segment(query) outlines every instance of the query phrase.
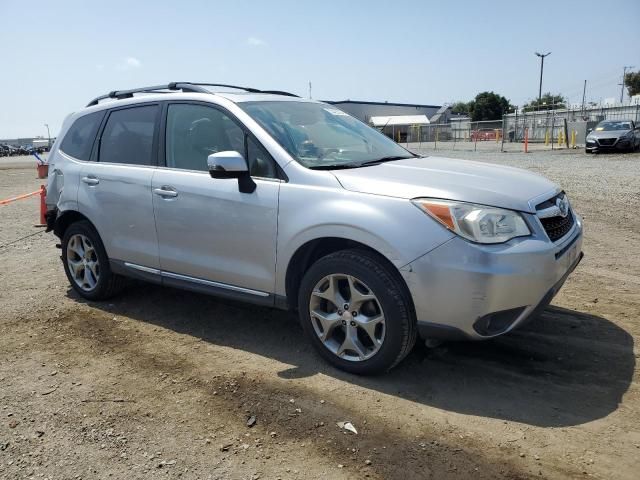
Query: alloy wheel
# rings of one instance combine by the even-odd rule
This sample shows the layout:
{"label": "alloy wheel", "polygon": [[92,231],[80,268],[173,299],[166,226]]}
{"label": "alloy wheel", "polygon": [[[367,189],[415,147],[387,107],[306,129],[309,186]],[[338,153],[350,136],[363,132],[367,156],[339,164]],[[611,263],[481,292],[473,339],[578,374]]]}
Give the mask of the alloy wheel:
{"label": "alloy wheel", "polygon": [[69,238],[66,251],[68,269],[71,276],[76,285],[85,291],[92,291],[98,283],[100,275],[100,267],[96,250],[93,244],[89,238],[82,234],[75,234]]}
{"label": "alloy wheel", "polygon": [[357,362],[369,359],[377,353],[383,344],[385,336],[385,317],[380,302],[370,288],[355,276],[337,273],[324,276],[313,288],[309,304],[309,313],[315,333],[326,348],[340,358],[350,361]]}

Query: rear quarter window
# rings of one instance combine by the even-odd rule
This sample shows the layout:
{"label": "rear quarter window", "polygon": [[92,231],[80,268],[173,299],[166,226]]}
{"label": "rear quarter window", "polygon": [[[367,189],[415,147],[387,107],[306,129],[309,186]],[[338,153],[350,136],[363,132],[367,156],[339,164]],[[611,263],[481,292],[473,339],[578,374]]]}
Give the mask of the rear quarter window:
{"label": "rear quarter window", "polygon": [[92,147],[100,124],[104,115],[104,111],[100,111],[85,115],[75,120],[63,139],[60,149],[65,153],[77,159],[88,161],[90,158]]}

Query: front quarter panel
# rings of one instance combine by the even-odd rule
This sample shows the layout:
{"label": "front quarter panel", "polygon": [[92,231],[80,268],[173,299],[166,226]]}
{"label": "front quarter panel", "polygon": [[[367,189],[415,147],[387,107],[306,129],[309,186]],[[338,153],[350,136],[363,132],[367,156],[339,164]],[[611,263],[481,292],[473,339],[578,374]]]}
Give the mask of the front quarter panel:
{"label": "front quarter panel", "polygon": [[281,185],[278,230],[278,251],[276,269],[276,294],[285,296],[285,279],[287,267],[295,252],[309,241],[321,238],[336,237],[357,241],[375,250],[384,256],[399,269],[450,239],[453,235],[413,205],[409,200],[347,191],[338,185],[334,177],[335,186],[286,183]]}

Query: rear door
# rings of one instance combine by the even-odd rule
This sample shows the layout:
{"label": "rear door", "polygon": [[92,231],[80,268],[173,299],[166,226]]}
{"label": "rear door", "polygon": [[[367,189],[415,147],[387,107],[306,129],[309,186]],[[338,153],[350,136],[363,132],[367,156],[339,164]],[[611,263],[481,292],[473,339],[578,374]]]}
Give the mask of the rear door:
{"label": "rear door", "polygon": [[[261,144],[228,111],[206,104],[180,102],[168,104],[165,132],[160,158],[166,157],[165,166],[158,168],[153,179],[153,198],[163,283],[188,282],[264,298],[274,290],[278,199],[280,184],[279,172],[274,161]],[[237,179],[212,179],[207,171],[207,158],[209,154],[227,150],[239,151],[248,161],[250,172],[257,186],[253,193],[243,193],[239,191]]]}
{"label": "rear door", "polygon": [[111,260],[121,263],[127,263],[130,268],[145,269],[155,269],[159,267],[157,238],[154,219],[151,186],[153,174],[156,167],[158,131],[161,108],[159,104],[143,104],[114,109],[108,113],[98,138],[93,161],[85,164],[81,172],[78,199],[80,212],[89,218],[96,227]]}

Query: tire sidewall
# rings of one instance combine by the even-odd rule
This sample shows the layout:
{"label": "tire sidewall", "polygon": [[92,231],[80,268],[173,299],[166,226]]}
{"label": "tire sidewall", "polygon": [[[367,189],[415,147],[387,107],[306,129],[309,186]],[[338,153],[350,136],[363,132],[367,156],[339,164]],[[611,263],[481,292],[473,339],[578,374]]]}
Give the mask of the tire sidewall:
{"label": "tire sidewall", "polygon": [[[377,374],[385,372],[394,365],[403,348],[403,341],[406,325],[403,323],[411,321],[410,310],[405,297],[397,284],[397,280],[393,279],[395,284],[394,288],[390,289],[381,278],[363,264],[342,258],[332,258],[328,256],[317,261],[306,273],[300,287],[298,299],[298,308],[300,320],[307,335],[319,354],[330,363],[343,370],[358,374]],[[372,357],[364,361],[356,362],[342,359],[327,349],[317,335],[313,326],[309,311],[309,304],[312,290],[321,279],[330,274],[339,274],[352,275],[368,286],[377,298],[385,316],[385,338],[379,351]],[[368,257],[364,257],[369,261],[376,261]]]}
{"label": "tire sidewall", "polygon": [[[62,260],[65,273],[73,289],[84,298],[91,300],[97,300],[103,297],[108,287],[108,282],[109,278],[112,274],[109,265],[109,260],[101,240],[96,230],[87,221],[81,221],[74,223],[67,228],[63,236],[61,244],[62,248]],[[86,291],[79,287],[74,280],[69,269],[67,261],[67,246],[70,238],[76,234],[81,234],[87,237],[92,243],[95,249],[100,268],[100,273],[98,281],[95,288],[90,291]]]}

